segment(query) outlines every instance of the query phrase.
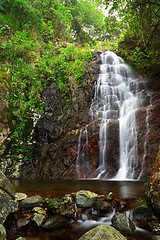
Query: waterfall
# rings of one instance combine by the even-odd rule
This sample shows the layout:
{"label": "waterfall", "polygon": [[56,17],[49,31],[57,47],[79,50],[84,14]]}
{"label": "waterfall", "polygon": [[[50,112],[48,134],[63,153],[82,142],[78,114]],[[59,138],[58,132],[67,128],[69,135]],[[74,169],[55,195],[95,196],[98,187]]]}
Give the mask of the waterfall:
{"label": "waterfall", "polygon": [[[113,121],[117,121],[119,124],[119,169],[113,178],[118,180],[133,179],[135,178],[135,170],[138,165],[137,142],[136,110],[138,109],[140,102],[141,92],[138,87],[138,80],[133,78],[130,72],[129,66],[125,64],[123,60],[114,53],[109,51],[106,52],[101,54],[101,62],[98,79],[95,84],[95,91],[94,98],[91,105],[90,110],[92,121],[100,119],[99,142],[99,164],[95,172],[96,178],[106,178],[108,174],[108,168],[109,155],[107,151],[108,132],[109,126]],[[80,172],[80,168],[79,161],[84,164],[82,168],[83,176],[85,176],[85,169],[86,167],[86,172],[89,167],[89,163],[88,159],[85,159],[85,151],[88,143],[86,129],[81,132],[79,138],[78,150],[78,154],[76,163],[78,167],[77,166],[77,171]],[[82,146],[82,138],[84,142],[84,146]]]}
{"label": "waterfall", "polygon": [[84,128],[86,129],[82,129],[81,128],[79,137],[78,142],[78,152],[76,162],[76,169],[78,174],[78,178],[79,177],[85,178],[89,169],[89,162],[87,154],[88,154],[88,136],[87,127]]}

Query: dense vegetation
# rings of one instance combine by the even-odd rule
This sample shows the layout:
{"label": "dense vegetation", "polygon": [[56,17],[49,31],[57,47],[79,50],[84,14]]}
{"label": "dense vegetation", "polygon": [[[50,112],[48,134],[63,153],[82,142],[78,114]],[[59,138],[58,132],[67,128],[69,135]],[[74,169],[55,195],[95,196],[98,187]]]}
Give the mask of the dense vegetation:
{"label": "dense vegetation", "polygon": [[[73,75],[81,88],[83,85],[83,61],[90,61],[92,57],[92,53],[91,49],[100,50],[113,50],[147,74],[158,76],[159,70],[158,60],[159,54],[159,33],[160,17],[159,10],[160,4],[155,0],[125,0],[103,1],[99,0],[95,1],[79,0],[53,0],[0,0],[0,83],[1,91],[6,104],[4,107],[6,110],[1,118],[1,123],[6,118],[10,127],[11,142],[6,150],[5,155],[9,154],[10,157],[14,159],[21,156],[23,160],[28,160],[28,153],[32,153],[33,144],[30,144],[30,134],[33,128],[33,121],[31,116],[38,114],[43,111],[43,104],[41,100],[41,94],[44,89],[50,86],[53,81],[56,81],[59,89],[68,102],[70,101],[69,97],[65,95],[65,91],[69,86],[68,77]],[[108,15],[104,16],[102,8],[108,8]]]}

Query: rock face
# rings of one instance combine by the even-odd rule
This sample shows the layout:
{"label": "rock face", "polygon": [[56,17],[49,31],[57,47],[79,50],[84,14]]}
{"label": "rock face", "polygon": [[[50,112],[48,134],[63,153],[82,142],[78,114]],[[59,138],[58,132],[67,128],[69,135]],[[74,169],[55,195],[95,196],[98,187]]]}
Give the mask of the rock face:
{"label": "rock face", "polygon": [[155,159],[156,156],[158,151],[160,139],[160,100],[157,100],[157,98],[160,98],[160,96],[153,92],[153,96],[152,105],[144,108],[138,109],[137,114],[138,134],[138,156],[139,166],[137,170],[137,175],[138,177],[141,171],[142,175],[141,178],[143,179],[147,179],[150,174],[151,174]]}
{"label": "rock face", "polygon": [[152,205],[155,215],[159,216],[160,218],[160,148],[159,146],[159,151],[156,159],[155,162],[152,174],[149,181],[148,189],[147,194],[151,201]]}
{"label": "rock face", "polygon": [[102,225],[100,225],[92,229],[80,237],[79,240],[99,240],[101,239],[106,240],[104,239],[111,240],[125,240],[126,238],[119,232],[114,228],[110,226]]}

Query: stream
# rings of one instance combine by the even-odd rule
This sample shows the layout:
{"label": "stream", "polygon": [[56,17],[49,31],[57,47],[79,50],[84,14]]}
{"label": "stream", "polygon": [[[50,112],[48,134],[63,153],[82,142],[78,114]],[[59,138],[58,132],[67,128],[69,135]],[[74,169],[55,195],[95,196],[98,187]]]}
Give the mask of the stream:
{"label": "stream", "polygon": [[[51,180],[43,181],[45,180],[38,181],[34,181],[12,180],[13,185],[15,186],[16,192],[23,192],[30,196],[36,195],[40,195],[44,198],[59,198],[63,197],[66,193],[72,193],[83,189],[91,191],[100,194],[106,194],[110,192],[114,193],[119,197],[126,199],[127,208],[129,208],[130,202],[135,199],[143,197],[146,189],[143,181],[114,181],[98,179],[82,180],[69,180],[59,179],[57,180]],[[38,229],[35,231],[23,230],[22,232],[18,232],[15,237],[15,234],[9,235],[7,239],[10,240],[16,239],[17,237],[22,236],[29,240],[57,240],[78,240],[81,235],[92,228],[100,224],[111,225],[111,218],[114,213],[100,218],[90,218],[86,215],[83,216],[82,219],[75,222],[70,222],[69,227],[61,229],[44,230]],[[135,234],[124,236],[131,240],[143,240],[141,239],[150,240],[156,240],[158,236],[154,234],[148,229],[146,221],[139,221],[135,222],[136,226]]]}

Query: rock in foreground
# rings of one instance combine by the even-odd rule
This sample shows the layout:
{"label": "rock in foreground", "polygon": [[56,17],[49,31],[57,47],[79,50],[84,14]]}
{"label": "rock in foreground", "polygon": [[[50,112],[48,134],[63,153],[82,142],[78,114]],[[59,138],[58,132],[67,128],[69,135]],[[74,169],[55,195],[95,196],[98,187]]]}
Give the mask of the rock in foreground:
{"label": "rock in foreground", "polygon": [[116,228],[119,231],[124,234],[132,234],[134,232],[135,228],[135,226],[133,222],[128,218],[122,214],[117,212],[112,218],[111,220],[112,222],[112,226]]}
{"label": "rock in foreground", "polygon": [[126,240],[126,238],[118,231],[114,228],[110,226],[104,225],[100,225],[92,229],[83,235],[81,236],[79,240],[106,240],[104,239],[109,240]]}

